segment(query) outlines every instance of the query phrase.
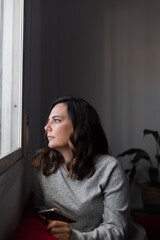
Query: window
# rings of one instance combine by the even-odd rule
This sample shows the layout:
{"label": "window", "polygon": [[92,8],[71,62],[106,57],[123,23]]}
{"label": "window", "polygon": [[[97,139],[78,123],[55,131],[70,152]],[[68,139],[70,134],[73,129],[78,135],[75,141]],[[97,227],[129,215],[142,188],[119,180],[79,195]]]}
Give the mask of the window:
{"label": "window", "polygon": [[24,0],[0,0],[0,174],[7,167],[11,165],[16,160],[22,156],[22,77],[23,55],[23,26]]}

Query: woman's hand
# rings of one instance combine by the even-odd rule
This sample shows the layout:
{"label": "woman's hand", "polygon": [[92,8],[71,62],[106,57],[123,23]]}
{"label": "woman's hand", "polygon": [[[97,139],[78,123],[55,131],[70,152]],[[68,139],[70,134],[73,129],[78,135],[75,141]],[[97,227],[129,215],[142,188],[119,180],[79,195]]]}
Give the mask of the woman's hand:
{"label": "woman's hand", "polygon": [[47,229],[53,237],[57,238],[61,240],[70,240],[71,236],[71,229],[69,224],[65,222],[59,221],[53,221],[49,220],[49,225],[48,223]]}

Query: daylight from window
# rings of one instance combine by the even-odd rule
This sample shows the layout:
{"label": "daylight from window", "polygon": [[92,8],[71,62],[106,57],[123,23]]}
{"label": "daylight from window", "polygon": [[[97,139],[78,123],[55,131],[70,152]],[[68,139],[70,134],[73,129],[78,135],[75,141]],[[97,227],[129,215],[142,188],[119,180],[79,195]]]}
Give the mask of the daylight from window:
{"label": "daylight from window", "polygon": [[21,148],[22,136],[22,77],[23,55],[23,0],[0,0],[0,159],[7,155],[20,148]]}

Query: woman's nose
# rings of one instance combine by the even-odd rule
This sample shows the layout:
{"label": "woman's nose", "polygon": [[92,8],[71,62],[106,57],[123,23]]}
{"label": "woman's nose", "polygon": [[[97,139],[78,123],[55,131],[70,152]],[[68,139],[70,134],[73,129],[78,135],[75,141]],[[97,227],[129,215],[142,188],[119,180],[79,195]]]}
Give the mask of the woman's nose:
{"label": "woman's nose", "polygon": [[50,127],[49,123],[47,123],[44,128],[46,132],[47,131],[48,131]]}

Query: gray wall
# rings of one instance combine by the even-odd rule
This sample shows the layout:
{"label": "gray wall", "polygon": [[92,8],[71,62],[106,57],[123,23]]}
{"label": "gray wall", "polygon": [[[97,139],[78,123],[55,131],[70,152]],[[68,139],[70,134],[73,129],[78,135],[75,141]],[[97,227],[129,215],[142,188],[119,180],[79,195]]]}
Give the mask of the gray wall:
{"label": "gray wall", "polygon": [[[160,130],[159,125],[160,115],[158,105],[160,99],[159,88],[160,83],[159,78],[160,71],[159,68],[160,52],[159,14],[158,10],[160,5],[159,1],[148,1],[144,0],[138,1],[120,1],[116,0],[86,1],[60,1],[55,5],[56,1],[46,0],[43,7],[44,12],[43,17],[43,58],[42,56],[44,90],[42,103],[43,113],[45,112],[53,97],[63,95],[69,94],[83,97],[95,106],[100,115],[111,146],[112,152],[116,155],[127,147],[134,145],[143,145],[142,132],[143,128],[150,128]],[[44,114],[41,119],[46,117]]]}
{"label": "gray wall", "polygon": [[[48,103],[52,101],[52,97],[70,94],[76,96],[84,97],[87,100],[96,108],[99,113],[106,133],[109,141],[111,150],[114,156],[123,151],[131,147],[142,147],[148,150],[152,154],[155,150],[155,146],[152,138],[147,137],[144,142],[143,135],[143,129],[146,128],[156,130],[160,130],[160,113],[159,109],[160,95],[159,93],[160,85],[159,77],[160,73],[160,19],[159,14],[160,2],[155,0],[153,1],[140,0],[130,1],[125,0],[121,1],[117,0],[85,1],[68,1],[62,0],[53,6],[50,0],[44,1],[44,22],[43,35],[45,39],[43,46],[43,74],[44,90],[42,107],[45,114],[48,107]],[[142,207],[141,197],[139,189],[134,186],[133,193],[133,207]],[[128,164],[126,158],[121,162],[125,169]],[[41,121],[45,123],[46,116],[44,114]],[[143,170],[138,177],[141,177]]]}

